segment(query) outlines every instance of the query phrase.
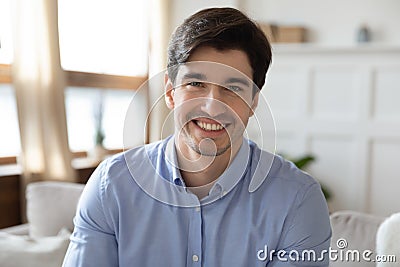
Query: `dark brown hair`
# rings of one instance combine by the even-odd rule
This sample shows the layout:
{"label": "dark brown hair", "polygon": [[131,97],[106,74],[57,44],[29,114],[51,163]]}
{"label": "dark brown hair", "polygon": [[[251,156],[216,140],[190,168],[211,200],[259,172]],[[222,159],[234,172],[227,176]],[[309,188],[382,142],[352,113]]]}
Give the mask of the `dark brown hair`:
{"label": "dark brown hair", "polygon": [[265,77],[271,62],[272,53],[270,45],[266,37],[257,25],[239,10],[232,8],[210,8],[199,11],[188,18],[177,28],[173,34],[168,47],[168,75],[173,83],[175,80],[179,64],[185,63],[197,47],[204,46],[209,46],[219,50],[234,49],[240,50],[246,53],[249,59],[253,72],[253,81],[260,90],[265,82]]}

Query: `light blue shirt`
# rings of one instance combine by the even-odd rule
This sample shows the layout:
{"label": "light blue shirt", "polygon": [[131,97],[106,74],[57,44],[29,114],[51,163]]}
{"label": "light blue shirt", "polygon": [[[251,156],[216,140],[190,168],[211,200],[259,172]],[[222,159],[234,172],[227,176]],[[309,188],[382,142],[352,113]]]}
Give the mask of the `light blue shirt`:
{"label": "light blue shirt", "polygon": [[[319,185],[313,178],[298,169],[291,163],[258,148],[256,144],[245,139],[233,161],[213,186],[207,196],[200,200],[186,188],[177,166],[175,149],[167,149],[173,142],[174,138],[170,137],[165,140],[129,150],[106,160],[98,167],[89,180],[80,199],[74,223],[75,227],[64,262],[65,267],[91,266],[95,267],[130,266],[246,266],[328,266],[329,256],[327,252],[330,244],[331,231],[327,206]],[[249,189],[251,181],[257,179],[262,182],[255,191]]]}

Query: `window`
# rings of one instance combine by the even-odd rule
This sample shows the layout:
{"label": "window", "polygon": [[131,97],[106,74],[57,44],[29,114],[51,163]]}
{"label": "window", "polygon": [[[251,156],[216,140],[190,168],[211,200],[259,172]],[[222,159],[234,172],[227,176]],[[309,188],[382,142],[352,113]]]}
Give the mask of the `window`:
{"label": "window", "polygon": [[0,122],[1,126],[0,137],[0,157],[8,157],[18,155],[20,152],[20,144],[18,120],[17,114],[17,110],[15,98],[14,91],[11,84],[0,84]]}
{"label": "window", "polygon": [[[93,113],[94,99],[101,98],[104,105],[104,114],[102,123],[105,134],[104,144],[106,148],[111,149],[123,148],[122,140],[125,112],[132,98],[136,94],[135,90],[147,79],[148,65],[148,45],[149,33],[147,10],[148,1],[114,0],[103,0],[99,1],[59,0],[58,5],[60,54],[62,67],[66,70],[67,86],[65,93],[67,124],[71,151],[86,151],[93,147],[95,131]],[[1,159],[5,157],[13,157],[13,162],[21,150],[20,138],[15,94],[11,79],[10,69],[13,59],[12,26],[11,15],[12,0],[0,0],[0,122],[1,128],[0,135],[0,163],[9,162]],[[143,98],[143,106],[137,105],[138,120],[143,126],[146,113],[146,96],[136,95]],[[144,137],[141,133],[136,138],[143,144]]]}
{"label": "window", "polygon": [[[70,71],[69,79],[69,86],[65,93],[69,142],[71,150],[75,152],[91,150],[95,143],[95,112],[96,106],[99,102],[103,102],[103,112],[102,127],[105,135],[104,146],[108,149],[123,148],[123,125],[127,108],[135,92],[131,90],[121,90],[108,88],[136,88],[146,80],[148,56],[148,30],[147,1],[116,0],[102,1],[89,0],[85,1],[75,0],[59,0],[59,32],[61,64],[64,69]],[[144,122],[146,114],[145,98],[142,100],[143,106],[137,106],[138,121]],[[143,143],[144,135],[140,134],[136,138]],[[133,79],[127,80],[127,76]]]}
{"label": "window", "polygon": [[11,8],[11,0],[0,0],[0,64],[11,64],[13,55],[12,34],[11,13],[12,15]]}
{"label": "window", "polygon": [[59,0],[59,32],[61,61],[62,67],[66,70],[68,70],[130,76],[142,76],[147,74],[148,29],[147,1],[117,0],[87,0],[83,1],[79,0]]}
{"label": "window", "polygon": [[[123,139],[123,130],[126,112],[133,97],[135,97],[135,106],[133,108],[136,115],[136,121],[130,123],[140,125],[144,125],[146,117],[146,100],[144,95],[131,90],[105,89],[70,87],[65,90],[66,104],[66,111],[70,149],[74,152],[91,150],[95,143],[95,115],[101,105],[103,110],[102,128],[105,136],[104,143],[105,148],[112,150],[124,148]],[[131,139],[143,144],[144,136],[143,127],[138,127],[137,135]]]}
{"label": "window", "polygon": [[[10,66],[13,56],[12,36],[11,15],[11,0],[0,0],[0,123],[1,127],[0,136],[0,158],[14,157],[20,153],[21,148],[17,112],[16,101],[14,89],[11,83]],[[9,162],[0,160],[0,163]]]}

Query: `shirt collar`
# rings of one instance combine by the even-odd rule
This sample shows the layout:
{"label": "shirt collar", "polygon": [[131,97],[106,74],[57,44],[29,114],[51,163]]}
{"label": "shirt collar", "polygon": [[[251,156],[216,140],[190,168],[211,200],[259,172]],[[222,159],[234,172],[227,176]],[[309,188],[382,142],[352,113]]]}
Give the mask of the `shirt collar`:
{"label": "shirt collar", "polygon": [[166,141],[165,150],[165,158],[167,162],[168,169],[170,174],[169,181],[174,183],[176,185],[180,186],[184,186],[184,182],[181,175],[179,168],[175,144],[175,140],[174,136],[170,136]]}
{"label": "shirt collar", "polygon": [[[250,153],[250,147],[249,143],[247,139],[243,137],[241,146],[238,152],[233,159],[228,167],[224,172],[218,179],[211,189],[209,196],[224,195],[228,193],[239,181],[244,175],[247,169]],[[183,181],[180,171],[177,158],[177,154],[175,144],[175,140],[174,136],[172,136],[166,140],[165,151],[165,157],[167,162],[168,170],[170,174],[169,181],[175,183],[173,184],[185,187],[184,179]]]}
{"label": "shirt collar", "polygon": [[241,180],[245,173],[247,169],[250,153],[250,147],[247,139],[243,138],[242,143],[239,150],[231,162],[228,167],[224,172],[218,179],[214,186],[210,191],[210,196],[219,193],[223,195],[227,194],[231,190],[232,190],[237,183]]}

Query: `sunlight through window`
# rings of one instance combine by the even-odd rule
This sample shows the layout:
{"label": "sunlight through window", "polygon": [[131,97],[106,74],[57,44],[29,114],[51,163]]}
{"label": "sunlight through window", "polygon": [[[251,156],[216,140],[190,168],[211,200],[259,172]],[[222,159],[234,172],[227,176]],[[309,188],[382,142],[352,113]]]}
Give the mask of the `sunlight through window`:
{"label": "sunlight through window", "polygon": [[83,1],[77,0],[59,0],[59,31],[61,62],[63,69],[78,71],[130,76],[141,75],[146,75],[147,71],[148,33],[147,1],[115,0],[109,1],[87,0]]}

